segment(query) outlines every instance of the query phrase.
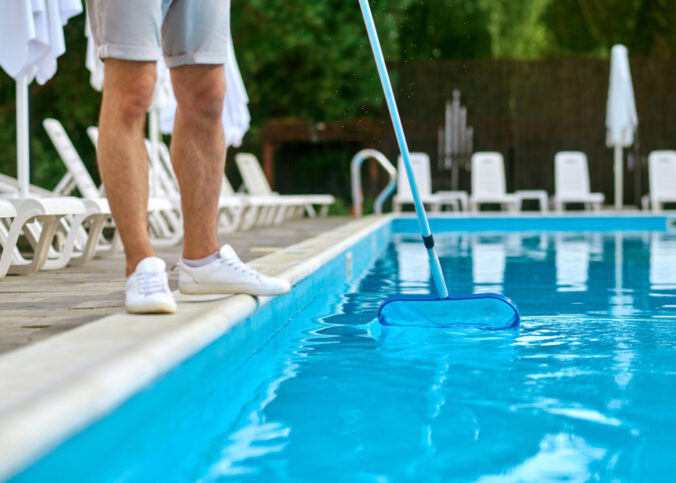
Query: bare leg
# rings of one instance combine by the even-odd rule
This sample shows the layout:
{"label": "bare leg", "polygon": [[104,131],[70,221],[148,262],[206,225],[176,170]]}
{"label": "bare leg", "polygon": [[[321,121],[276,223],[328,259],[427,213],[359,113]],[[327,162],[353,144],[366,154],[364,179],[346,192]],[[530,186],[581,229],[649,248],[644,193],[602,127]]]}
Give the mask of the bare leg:
{"label": "bare leg", "polygon": [[172,81],[178,105],[176,114],[171,147],[172,163],[180,185],[184,225],[184,236],[183,257],[187,259],[197,259],[207,257],[219,249],[217,234],[217,222],[218,204],[225,161],[225,143],[221,117],[225,92],[223,65],[186,65],[171,69]]}
{"label": "bare leg", "polygon": [[144,143],[144,127],[146,112],[150,104],[155,84],[156,71],[154,62],[137,62],[114,59],[105,59],[105,76],[102,103],[99,124],[99,138],[97,152],[98,165],[116,226],[124,246],[126,259],[126,274],[130,275],[141,260],[155,255],[147,233],[148,173],[147,155]]}

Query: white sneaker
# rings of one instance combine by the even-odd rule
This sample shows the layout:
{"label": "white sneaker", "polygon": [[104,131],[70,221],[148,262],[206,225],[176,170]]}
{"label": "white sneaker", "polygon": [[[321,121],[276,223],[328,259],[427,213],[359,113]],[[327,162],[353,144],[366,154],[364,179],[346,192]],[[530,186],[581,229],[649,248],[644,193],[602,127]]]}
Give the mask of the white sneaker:
{"label": "white sneaker", "polygon": [[137,266],[134,272],[127,279],[125,308],[130,313],[175,313],[177,309],[175,300],[169,288],[165,262],[157,257],[149,257],[142,260]]}
{"label": "white sneaker", "polygon": [[228,294],[235,293],[257,295],[277,295],[289,292],[291,288],[289,282],[284,279],[266,276],[254,270],[240,260],[233,249],[228,245],[224,245],[220,250],[219,254],[220,258],[204,266],[198,267],[190,267],[181,261],[178,262],[179,272],[179,289],[182,293],[191,294]]}

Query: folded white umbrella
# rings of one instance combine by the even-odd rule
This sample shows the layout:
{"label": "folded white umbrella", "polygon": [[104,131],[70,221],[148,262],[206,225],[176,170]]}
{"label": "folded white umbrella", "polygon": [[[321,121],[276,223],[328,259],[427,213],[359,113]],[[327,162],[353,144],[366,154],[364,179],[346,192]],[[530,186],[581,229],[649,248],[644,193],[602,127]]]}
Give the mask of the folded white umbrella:
{"label": "folded white umbrella", "polygon": [[627,48],[622,45],[614,45],[611,51],[611,60],[609,86],[606,119],[606,142],[608,147],[614,148],[615,190],[615,209],[621,209],[623,197],[623,148],[633,145],[634,137],[638,122],[634,93],[629,65]]}
{"label": "folded white umbrella", "polygon": [[63,33],[63,27],[71,17],[83,11],[81,0],[5,0],[0,18],[0,66],[16,80],[17,130],[17,172],[20,189],[20,198],[28,197],[29,177],[28,95],[28,86],[35,78],[39,84],[44,84],[55,74],[57,66],[57,58],[65,52],[65,41]]}

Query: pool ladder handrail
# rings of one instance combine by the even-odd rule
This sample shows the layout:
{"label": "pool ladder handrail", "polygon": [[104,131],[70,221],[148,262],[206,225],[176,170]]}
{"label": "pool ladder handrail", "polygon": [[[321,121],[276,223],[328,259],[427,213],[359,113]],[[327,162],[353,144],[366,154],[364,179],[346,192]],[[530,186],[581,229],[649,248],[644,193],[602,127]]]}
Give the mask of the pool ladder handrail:
{"label": "pool ladder handrail", "polygon": [[390,180],[386,186],[376,198],[374,206],[374,212],[381,215],[383,205],[387,199],[394,191],[397,184],[397,170],[387,158],[384,154],[374,149],[363,149],[357,153],[352,159],[351,164],[351,178],[354,216],[358,217],[362,216],[363,204],[363,195],[361,175],[361,166],[363,162],[369,159],[375,159],[385,170],[388,173]]}

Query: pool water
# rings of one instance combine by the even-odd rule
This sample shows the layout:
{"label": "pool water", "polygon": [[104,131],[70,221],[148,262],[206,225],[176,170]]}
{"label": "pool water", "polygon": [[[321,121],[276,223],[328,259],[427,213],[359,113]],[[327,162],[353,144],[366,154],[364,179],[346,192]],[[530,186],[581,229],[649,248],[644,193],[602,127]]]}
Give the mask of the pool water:
{"label": "pool water", "polygon": [[273,338],[238,367],[210,367],[211,372],[220,374],[197,409],[180,417],[175,430],[150,452],[151,457],[107,472],[104,479],[134,481],[482,481],[673,481],[676,464],[676,235],[661,233],[514,233],[506,234],[449,234],[436,237],[440,255],[451,293],[498,292],[510,296],[522,311],[521,329],[499,332],[382,327],[374,320],[381,300],[394,293],[430,293],[432,286],[424,250],[418,238],[397,234],[385,253],[364,276],[346,286],[338,280],[284,326]]}
{"label": "pool water", "polygon": [[504,481],[671,480],[676,472],[676,235],[663,234],[591,234],[477,235],[439,236],[440,256],[452,292],[492,291],[506,293],[518,303],[523,315],[521,330],[500,333],[448,330],[382,328],[373,322],[380,300],[393,293],[426,293],[432,289],[424,251],[416,237],[399,237],[360,282],[318,304],[295,317],[278,338],[239,369],[239,377],[256,374],[257,384],[234,420],[200,437],[202,446],[184,466],[185,479],[202,480],[271,481],[285,479],[300,481],[438,481],[461,480]]}

